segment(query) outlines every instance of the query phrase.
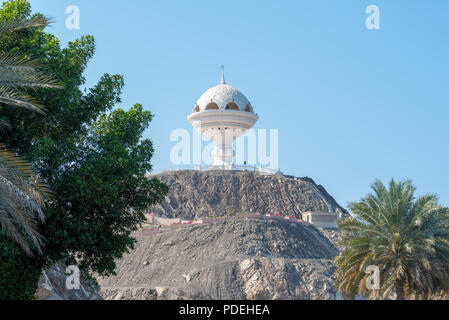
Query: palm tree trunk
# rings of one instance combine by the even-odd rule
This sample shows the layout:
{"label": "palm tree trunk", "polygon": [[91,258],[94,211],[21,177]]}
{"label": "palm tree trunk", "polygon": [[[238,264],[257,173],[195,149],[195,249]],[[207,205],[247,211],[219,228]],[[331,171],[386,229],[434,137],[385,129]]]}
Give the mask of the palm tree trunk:
{"label": "palm tree trunk", "polygon": [[404,283],[402,279],[401,278],[397,278],[396,281],[396,300],[403,300],[405,299],[404,294]]}

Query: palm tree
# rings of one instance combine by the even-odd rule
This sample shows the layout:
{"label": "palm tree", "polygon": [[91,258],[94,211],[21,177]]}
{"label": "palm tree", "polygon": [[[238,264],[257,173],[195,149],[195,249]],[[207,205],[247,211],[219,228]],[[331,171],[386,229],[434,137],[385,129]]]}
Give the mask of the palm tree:
{"label": "palm tree", "polygon": [[[49,196],[48,188],[34,173],[29,165],[17,155],[0,145],[0,230],[10,239],[14,241],[29,255],[33,254],[32,245],[41,253],[43,240],[37,229],[37,223],[44,220],[43,208],[45,201]],[[18,108],[23,108],[40,113],[44,113],[44,107],[25,94],[24,91],[40,88],[57,88],[58,86],[41,68],[37,61],[16,54],[0,52],[0,105]],[[0,39],[7,37],[20,30],[38,27],[42,28],[48,25],[49,21],[46,17],[39,15],[28,19],[21,19],[0,23]],[[3,120],[0,125],[7,126]]]}
{"label": "palm tree", "polygon": [[[410,181],[396,182],[392,179],[388,189],[378,180],[372,186],[372,192],[358,202],[351,203],[349,207],[353,217],[340,220],[338,225],[342,232],[342,238],[339,245],[343,251],[334,260],[337,266],[336,275],[336,285],[339,291],[343,292],[347,298],[351,299],[358,295],[367,296],[372,299],[384,299],[396,295],[396,299],[400,300],[413,297],[427,297],[448,292],[449,284],[449,209],[440,206],[435,195],[426,195],[415,199],[415,188]],[[369,290],[367,284],[374,276],[367,271],[368,266],[378,267],[380,279],[379,287]]]}

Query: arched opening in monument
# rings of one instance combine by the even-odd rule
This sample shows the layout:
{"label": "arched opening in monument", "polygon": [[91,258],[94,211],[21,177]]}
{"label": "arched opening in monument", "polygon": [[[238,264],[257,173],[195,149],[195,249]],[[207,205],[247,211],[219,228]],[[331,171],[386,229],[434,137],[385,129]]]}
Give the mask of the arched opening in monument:
{"label": "arched opening in monument", "polygon": [[226,105],[226,110],[235,110],[239,111],[240,110],[237,104],[232,102],[230,103],[228,103],[227,107]]}
{"label": "arched opening in monument", "polygon": [[205,110],[218,110],[219,108],[217,104],[212,102],[207,105]]}
{"label": "arched opening in monument", "polygon": [[248,112],[252,112],[251,106],[249,104],[245,107],[245,111]]}

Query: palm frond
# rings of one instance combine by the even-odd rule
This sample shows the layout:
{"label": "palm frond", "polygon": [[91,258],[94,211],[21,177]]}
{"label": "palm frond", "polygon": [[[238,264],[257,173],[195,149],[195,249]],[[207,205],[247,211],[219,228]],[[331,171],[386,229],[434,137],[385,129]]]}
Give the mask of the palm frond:
{"label": "palm frond", "polygon": [[21,246],[26,253],[32,254],[31,243],[40,253],[43,239],[36,230],[36,226],[39,221],[43,222],[45,219],[43,208],[45,205],[45,199],[50,198],[50,193],[48,188],[33,172],[28,163],[18,156],[8,150],[0,149],[0,227],[7,237],[16,242]]}
{"label": "palm frond", "polygon": [[37,102],[34,98],[24,95],[20,95],[14,90],[0,87],[0,103],[4,104],[8,106],[17,107],[25,109],[42,114],[46,114],[45,113],[46,108],[42,105]]}
{"label": "palm frond", "polygon": [[49,18],[42,15],[36,15],[30,18],[22,18],[0,23],[0,33],[7,33],[14,32],[25,29],[36,27],[44,28],[48,26],[52,22]]}
{"label": "palm frond", "polygon": [[[27,109],[39,113],[44,113],[45,108],[36,101],[23,92],[27,90],[44,89],[54,89],[62,87],[48,73],[44,71],[38,61],[22,56],[8,52],[0,53],[0,104]],[[6,34],[33,27],[45,27],[50,23],[49,19],[41,15],[37,15],[31,18],[24,18],[0,23],[0,34]]]}

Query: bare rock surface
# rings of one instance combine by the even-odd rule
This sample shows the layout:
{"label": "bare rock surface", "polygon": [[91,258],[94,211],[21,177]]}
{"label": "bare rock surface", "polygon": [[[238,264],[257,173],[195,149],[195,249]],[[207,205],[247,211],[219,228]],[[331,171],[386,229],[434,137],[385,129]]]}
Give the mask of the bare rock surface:
{"label": "bare rock surface", "polygon": [[66,272],[66,266],[62,264],[56,264],[44,272],[39,281],[39,287],[35,295],[35,300],[104,300],[99,293],[99,286],[94,285],[92,281],[85,280],[80,276],[80,288],[71,290],[67,289],[66,282],[67,277]]}
{"label": "bare rock surface", "polygon": [[322,186],[317,184],[310,178],[299,178],[281,175],[264,175],[257,172],[243,171],[174,171],[160,174],[154,176],[169,186],[170,191],[165,201],[161,204],[150,208],[151,212],[158,216],[192,219],[210,216],[221,216],[247,212],[264,214],[271,213],[280,213],[286,216],[302,217],[302,213],[312,211],[341,212],[344,216],[349,213],[334,200]]}
{"label": "bare rock surface", "polygon": [[98,279],[101,287],[101,294],[106,299],[129,299],[144,300],[169,299],[337,299],[337,293],[332,284],[334,267],[331,260],[338,252],[332,242],[314,227],[298,222],[294,223],[280,219],[244,219],[228,218],[216,223],[199,225],[171,231],[146,233],[141,230],[136,236],[138,242],[135,250],[128,254],[118,263],[116,276]]}
{"label": "bare rock surface", "polygon": [[337,244],[341,239],[341,235],[340,231],[336,228],[335,229],[323,228],[316,228],[335,246],[337,246]]}

